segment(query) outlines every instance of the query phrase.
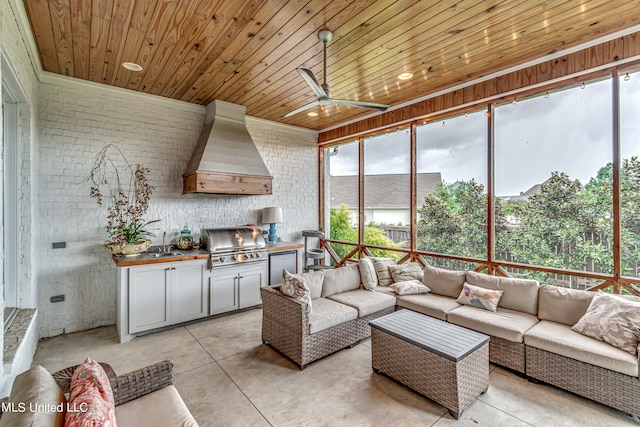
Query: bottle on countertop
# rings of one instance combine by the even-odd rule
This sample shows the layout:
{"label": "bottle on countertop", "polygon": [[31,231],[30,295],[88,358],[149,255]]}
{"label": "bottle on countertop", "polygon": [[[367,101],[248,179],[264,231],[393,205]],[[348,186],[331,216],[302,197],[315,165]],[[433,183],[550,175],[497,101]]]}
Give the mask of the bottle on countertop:
{"label": "bottle on countertop", "polygon": [[185,225],[181,231],[177,243],[178,248],[184,250],[188,250],[193,249],[194,245],[194,241],[190,231]]}

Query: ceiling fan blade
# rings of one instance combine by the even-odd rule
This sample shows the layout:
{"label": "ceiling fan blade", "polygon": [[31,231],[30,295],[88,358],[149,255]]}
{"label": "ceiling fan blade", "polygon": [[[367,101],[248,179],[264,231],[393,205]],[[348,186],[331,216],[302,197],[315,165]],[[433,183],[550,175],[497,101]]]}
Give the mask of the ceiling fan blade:
{"label": "ceiling fan blade", "polygon": [[287,118],[299,113],[305,110],[315,107],[319,105],[319,101],[315,101],[311,103],[303,106],[284,115],[283,118]]}
{"label": "ceiling fan blade", "polygon": [[301,77],[304,79],[314,92],[318,98],[327,98],[328,95],[317,80],[311,71],[307,69],[303,68],[296,68]]}
{"label": "ceiling fan blade", "polygon": [[386,111],[389,107],[389,105],[385,104],[363,101],[334,99],[333,99],[332,98],[331,103],[351,106],[365,108],[377,111]]}

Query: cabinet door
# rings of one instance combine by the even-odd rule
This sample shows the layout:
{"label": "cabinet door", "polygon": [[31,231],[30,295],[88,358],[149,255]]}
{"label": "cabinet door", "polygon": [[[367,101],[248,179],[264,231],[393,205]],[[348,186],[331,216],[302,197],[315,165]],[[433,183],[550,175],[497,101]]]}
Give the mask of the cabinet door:
{"label": "cabinet door", "polygon": [[172,323],[178,323],[196,319],[207,316],[206,284],[203,279],[205,266],[206,262],[182,262],[172,264]]}
{"label": "cabinet door", "polygon": [[131,268],[129,272],[129,333],[134,333],[170,325],[171,321],[171,313],[170,300],[171,296],[170,281],[171,270],[168,264]]}
{"label": "cabinet door", "polygon": [[263,264],[251,269],[247,269],[240,273],[239,282],[239,308],[249,307],[261,304],[260,287],[266,286],[268,275],[268,263],[260,263]]}
{"label": "cabinet door", "polygon": [[224,269],[224,271],[218,271],[212,274],[209,281],[210,309],[210,314],[218,314],[234,310],[238,308],[238,299],[237,290],[238,272],[233,269],[230,270]]}

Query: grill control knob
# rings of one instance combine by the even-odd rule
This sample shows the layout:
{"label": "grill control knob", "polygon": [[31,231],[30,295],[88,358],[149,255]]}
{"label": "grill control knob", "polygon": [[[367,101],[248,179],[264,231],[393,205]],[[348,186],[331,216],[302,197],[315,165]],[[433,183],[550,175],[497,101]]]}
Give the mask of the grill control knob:
{"label": "grill control knob", "polygon": [[248,254],[247,258],[248,257],[250,259],[254,257],[254,254]]}
{"label": "grill control knob", "polygon": [[219,262],[221,262],[221,263],[225,261],[225,257],[219,257]]}
{"label": "grill control knob", "polygon": [[236,255],[232,255],[232,257],[231,257],[233,261],[236,261],[238,257]]}
{"label": "grill control knob", "polygon": [[261,256],[261,254],[260,253],[256,253],[255,256],[256,258],[260,258]]}

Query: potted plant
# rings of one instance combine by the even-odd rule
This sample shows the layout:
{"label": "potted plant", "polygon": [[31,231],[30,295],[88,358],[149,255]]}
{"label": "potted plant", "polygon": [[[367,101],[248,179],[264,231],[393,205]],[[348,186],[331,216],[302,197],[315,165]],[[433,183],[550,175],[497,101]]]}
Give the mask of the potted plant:
{"label": "potted plant", "polygon": [[149,200],[153,190],[152,186],[148,183],[146,175],[150,171],[138,163],[133,165],[129,163],[121,150],[113,144],[108,144],[103,147],[95,157],[92,168],[85,180],[91,182],[90,197],[95,199],[100,207],[107,198],[107,223],[106,228],[110,238],[104,242],[105,247],[115,255],[131,256],[140,254],[151,246],[151,241],[147,238],[155,235],[146,228],[151,224],[161,220],[146,221],[143,219],[148,209]]}

